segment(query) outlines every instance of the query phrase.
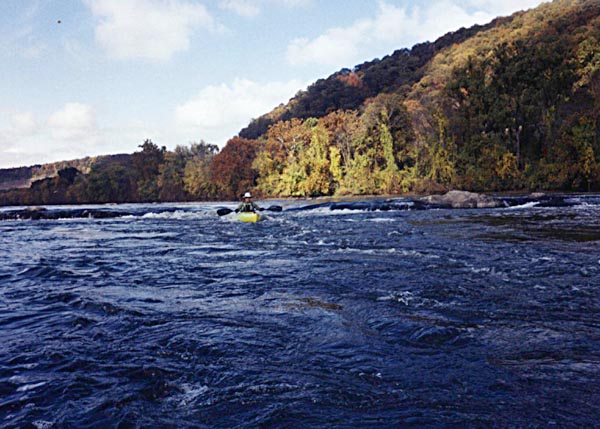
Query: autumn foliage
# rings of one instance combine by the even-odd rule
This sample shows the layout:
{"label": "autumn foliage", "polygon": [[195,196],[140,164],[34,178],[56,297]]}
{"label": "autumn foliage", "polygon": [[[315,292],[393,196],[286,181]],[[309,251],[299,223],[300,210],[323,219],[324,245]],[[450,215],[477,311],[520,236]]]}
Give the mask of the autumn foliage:
{"label": "autumn foliage", "polygon": [[215,156],[211,163],[210,168],[211,178],[217,186],[219,190],[219,195],[228,198],[236,199],[247,190],[253,188],[256,182],[257,174],[252,165],[259,151],[260,143],[256,141],[235,137],[227,142],[226,146]]}

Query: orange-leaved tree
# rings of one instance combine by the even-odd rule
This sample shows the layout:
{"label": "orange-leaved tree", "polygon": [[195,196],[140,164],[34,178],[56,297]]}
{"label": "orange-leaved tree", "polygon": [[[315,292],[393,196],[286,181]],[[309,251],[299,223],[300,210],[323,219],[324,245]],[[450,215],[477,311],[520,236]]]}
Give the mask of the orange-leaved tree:
{"label": "orange-leaved tree", "polygon": [[224,148],[216,155],[212,159],[210,166],[210,174],[213,182],[218,186],[221,197],[226,198],[236,199],[242,194],[249,189],[253,189],[256,184],[257,172],[252,166],[261,145],[258,141],[246,139],[238,137],[234,137],[228,141]]}

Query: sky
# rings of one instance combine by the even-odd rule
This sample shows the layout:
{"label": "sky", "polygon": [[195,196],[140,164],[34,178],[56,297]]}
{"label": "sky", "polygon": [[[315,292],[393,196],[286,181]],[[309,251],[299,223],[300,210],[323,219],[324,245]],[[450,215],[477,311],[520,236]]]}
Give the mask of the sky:
{"label": "sky", "polygon": [[284,103],[313,82],[337,71],[390,54],[395,50],[434,40],[446,33],[539,5],[540,0],[69,0],[0,0],[0,169],[107,154],[135,152],[146,138],[169,149],[195,142],[203,141],[223,146],[253,119]]}

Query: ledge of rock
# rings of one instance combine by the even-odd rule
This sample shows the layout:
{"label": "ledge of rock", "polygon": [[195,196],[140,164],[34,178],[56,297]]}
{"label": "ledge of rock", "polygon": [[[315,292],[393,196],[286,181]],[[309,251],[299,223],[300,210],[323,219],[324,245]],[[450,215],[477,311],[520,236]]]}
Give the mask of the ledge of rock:
{"label": "ledge of rock", "polygon": [[31,207],[24,209],[0,212],[0,220],[42,220],[47,219],[51,220],[62,219],[87,218],[96,218],[96,219],[121,217],[129,214],[129,213],[105,210],[87,209],[80,209],[50,210],[39,207]]}
{"label": "ledge of rock", "polygon": [[426,203],[444,208],[492,208],[503,207],[504,203],[497,199],[487,195],[464,191],[452,190],[443,195],[433,195],[421,198],[420,200]]}

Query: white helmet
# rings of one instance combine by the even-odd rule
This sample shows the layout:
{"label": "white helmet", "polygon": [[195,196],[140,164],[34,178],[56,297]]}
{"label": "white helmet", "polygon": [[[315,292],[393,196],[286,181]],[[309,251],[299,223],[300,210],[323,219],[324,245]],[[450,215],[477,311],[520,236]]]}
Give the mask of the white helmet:
{"label": "white helmet", "polygon": [[251,198],[251,194],[250,192],[246,192],[243,196],[243,198]]}

